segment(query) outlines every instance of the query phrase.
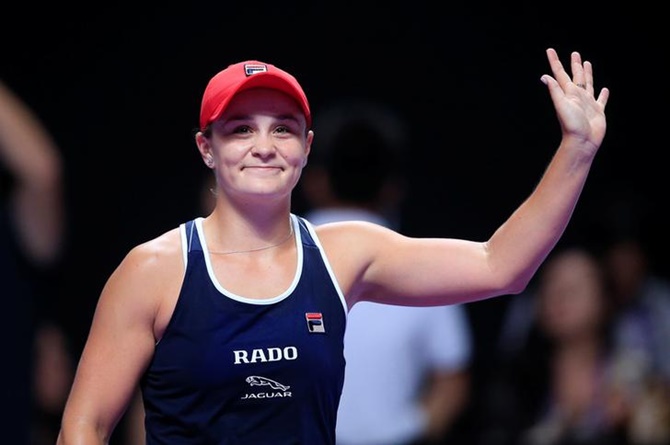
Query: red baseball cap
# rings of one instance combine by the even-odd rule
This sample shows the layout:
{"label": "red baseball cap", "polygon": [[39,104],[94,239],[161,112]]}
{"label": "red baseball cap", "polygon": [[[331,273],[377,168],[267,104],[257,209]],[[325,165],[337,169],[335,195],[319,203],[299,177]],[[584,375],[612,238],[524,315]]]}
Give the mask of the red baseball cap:
{"label": "red baseball cap", "polygon": [[309,104],[305,93],[295,77],[271,64],[255,60],[249,60],[230,65],[211,78],[204,92],[201,106],[200,119],[200,127],[203,131],[209,124],[220,117],[234,96],[239,92],[250,88],[261,87],[276,89],[293,97],[300,106],[306,118],[307,128],[311,127],[312,122]]}

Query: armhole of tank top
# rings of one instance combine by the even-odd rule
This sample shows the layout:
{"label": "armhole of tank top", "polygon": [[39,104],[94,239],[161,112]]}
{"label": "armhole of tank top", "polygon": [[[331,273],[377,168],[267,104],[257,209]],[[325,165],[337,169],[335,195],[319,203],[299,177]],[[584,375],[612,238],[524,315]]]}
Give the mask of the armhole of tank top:
{"label": "armhole of tank top", "polygon": [[314,243],[318,248],[322,259],[329,275],[332,283],[340,299],[346,318],[348,315],[348,306],[346,299],[332,268],[319,239],[316,233],[314,225],[308,220],[304,218],[300,218],[311,236]]}

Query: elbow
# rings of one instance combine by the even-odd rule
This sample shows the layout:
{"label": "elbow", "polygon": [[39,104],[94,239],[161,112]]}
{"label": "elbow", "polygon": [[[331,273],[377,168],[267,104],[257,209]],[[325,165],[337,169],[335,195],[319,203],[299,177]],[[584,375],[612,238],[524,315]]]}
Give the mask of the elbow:
{"label": "elbow", "polygon": [[527,270],[521,270],[510,278],[507,289],[507,294],[515,295],[523,293],[528,287],[533,277],[533,273],[531,273]]}
{"label": "elbow", "polygon": [[519,294],[525,291],[529,285],[537,268],[535,267],[525,267],[521,264],[516,264],[504,263],[488,269],[494,278],[494,288],[498,295],[514,295]]}
{"label": "elbow", "polygon": [[518,281],[511,283],[507,290],[504,294],[515,295],[520,294],[524,292],[527,288],[529,283],[528,281]]}
{"label": "elbow", "polygon": [[481,289],[481,292],[469,296],[464,300],[467,302],[475,301],[495,297],[520,294],[524,292],[528,285],[528,281],[521,279],[500,279],[489,282],[487,286]]}
{"label": "elbow", "polygon": [[498,291],[499,295],[514,295],[523,293],[528,287],[532,277],[532,275],[524,272],[525,271],[520,271],[517,273],[505,274],[504,278],[499,281]]}

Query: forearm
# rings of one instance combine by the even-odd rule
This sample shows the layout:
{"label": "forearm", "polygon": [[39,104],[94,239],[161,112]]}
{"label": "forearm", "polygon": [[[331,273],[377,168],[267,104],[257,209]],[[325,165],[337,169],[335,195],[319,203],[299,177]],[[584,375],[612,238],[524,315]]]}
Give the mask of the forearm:
{"label": "forearm", "polygon": [[61,249],[65,220],[62,184],[62,162],[57,148],[50,136],[30,109],[0,81],[0,160],[15,180],[14,192],[12,198],[13,214],[19,239],[28,256],[40,263],[48,263],[57,257]]}
{"label": "forearm", "polygon": [[493,272],[499,291],[506,293],[517,293],[523,290],[546,257],[562,236],[577,204],[595,156],[603,140],[606,130],[605,107],[609,98],[609,89],[603,88],[595,98],[592,64],[583,60],[578,52],[572,52],[570,60],[572,76],[567,73],[554,49],[548,48],[547,53],[553,76],[543,75],[541,79],[548,87],[562,133],[562,142],[534,191],[528,198],[494,234],[485,245],[488,267]]}
{"label": "forearm", "polygon": [[581,142],[572,140],[564,140],[561,144],[533,192],[487,242],[491,269],[505,278],[506,286],[510,293],[517,293],[524,289],[540,265],[562,236],[573,214],[592,165],[593,154],[588,152]]}
{"label": "forearm", "polygon": [[50,178],[49,172],[59,171],[60,156],[52,138],[33,111],[14,94],[4,83],[0,80],[0,158],[10,171],[21,180],[39,182],[45,177]]}

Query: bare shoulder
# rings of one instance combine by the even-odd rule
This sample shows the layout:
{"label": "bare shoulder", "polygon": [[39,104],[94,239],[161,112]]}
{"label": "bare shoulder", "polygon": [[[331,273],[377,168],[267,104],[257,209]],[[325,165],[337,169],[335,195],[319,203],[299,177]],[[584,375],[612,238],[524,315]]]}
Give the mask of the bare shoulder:
{"label": "bare shoulder", "polygon": [[154,275],[163,275],[174,272],[173,268],[183,266],[183,260],[181,242],[181,238],[179,228],[174,228],[153,239],[144,242],[134,247],[130,250],[122,261],[117,270],[125,272],[127,268],[134,274],[142,275],[145,278]]}
{"label": "bare shoulder", "polygon": [[159,268],[169,266],[169,263],[176,261],[182,263],[183,254],[181,242],[181,233],[179,228],[174,228],[150,240],[136,246],[130,250],[124,261],[130,263],[135,267],[140,267],[149,272],[154,268]]}
{"label": "bare shoulder", "polygon": [[127,254],[110,277],[103,291],[102,300],[110,300],[115,305],[120,303],[140,313],[158,315],[166,307],[170,307],[176,301],[184,274],[185,267],[183,257],[180,232],[177,227],[155,238],[133,247]]}

